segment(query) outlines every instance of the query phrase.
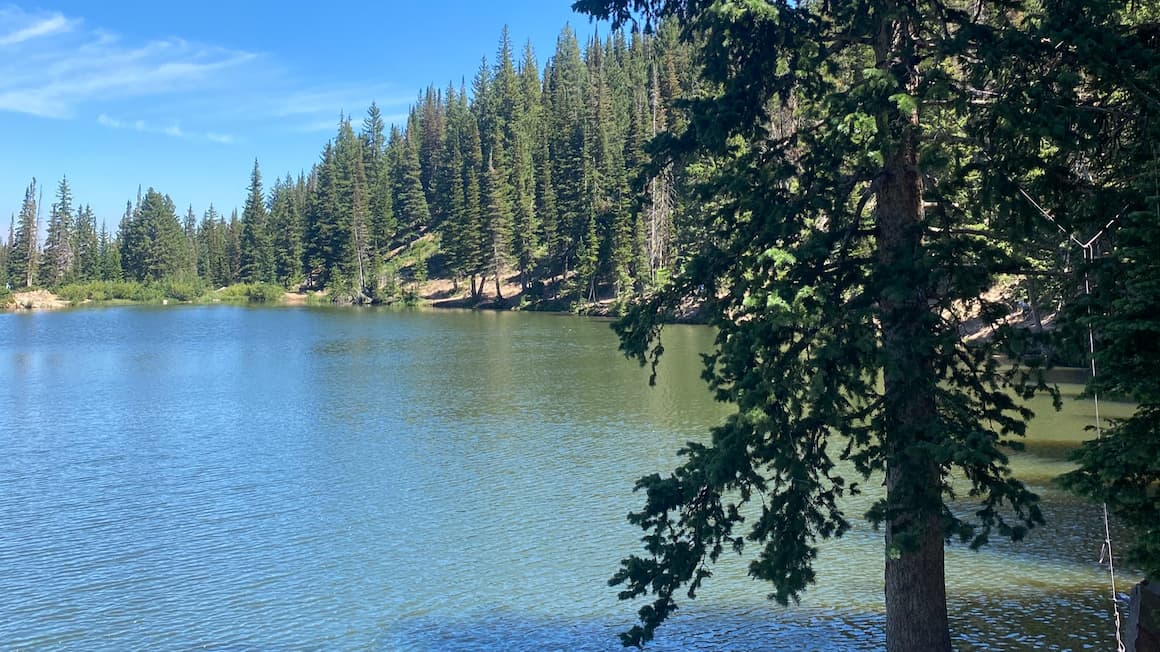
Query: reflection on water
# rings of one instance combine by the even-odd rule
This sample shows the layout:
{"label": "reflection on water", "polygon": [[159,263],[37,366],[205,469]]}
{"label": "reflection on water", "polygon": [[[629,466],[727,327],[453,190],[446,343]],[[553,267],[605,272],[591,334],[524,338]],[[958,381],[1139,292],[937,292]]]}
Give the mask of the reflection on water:
{"label": "reflection on water", "polygon": [[[0,573],[0,648],[135,649],[619,650],[615,634],[632,623],[636,606],[620,603],[606,583],[622,556],[639,548],[639,533],[623,519],[641,500],[630,491],[637,476],[671,469],[681,443],[702,437],[728,410],[712,402],[699,377],[699,353],[712,343],[708,329],[671,327],[658,388],[647,387],[647,371],[620,357],[606,323],[559,316],[499,313],[200,307],[162,310],[131,308],[0,316]],[[1104,574],[1098,564],[1099,510],[1052,488],[1049,480],[1067,467],[1066,451],[1083,437],[1087,409],[1071,400],[1060,415],[1043,402],[1028,451],[1014,465],[1044,495],[1050,526],[1018,544],[998,543],[978,553],[955,547],[948,554],[948,587],[957,642],[964,649],[1077,649],[1106,646],[1111,639]],[[654,650],[880,649],[882,643],[881,534],[860,523],[846,538],[825,546],[817,563],[820,582],[797,608],[783,609],[765,600],[766,588],[745,576],[745,559],[725,559],[702,595],[661,632]],[[863,513],[870,497],[850,503],[850,514]]]}

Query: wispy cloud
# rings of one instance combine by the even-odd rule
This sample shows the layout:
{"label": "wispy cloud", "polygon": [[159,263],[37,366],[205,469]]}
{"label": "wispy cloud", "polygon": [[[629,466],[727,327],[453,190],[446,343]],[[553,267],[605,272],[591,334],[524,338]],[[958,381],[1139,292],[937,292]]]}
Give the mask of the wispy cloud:
{"label": "wispy cloud", "polygon": [[40,17],[34,17],[8,9],[0,9],[0,30],[4,30],[0,36],[0,46],[10,46],[41,37],[71,31],[80,21],[70,21],[58,12]]}
{"label": "wispy cloud", "polygon": [[[415,101],[415,95],[400,93],[398,85],[355,81],[311,83],[281,66],[275,56],[172,38],[156,40],[130,39],[57,12],[35,12],[0,4],[0,113],[12,112],[59,119],[98,115],[97,122],[105,127],[230,145],[237,142],[233,134],[249,130],[308,133],[334,132],[342,113],[359,120],[373,100],[387,114],[385,121],[401,125],[406,119],[405,109]],[[132,114],[133,121],[120,117]]]}
{"label": "wispy cloud", "polygon": [[0,9],[0,110],[57,118],[74,116],[81,106],[130,98],[191,92],[222,83],[226,71],[240,71],[259,56],[253,53],[194,43],[174,38],[136,44],[124,43],[118,36],[96,29],[85,29],[80,20],[71,20],[58,13],[40,15],[27,13],[17,8]]}
{"label": "wispy cloud", "polygon": [[122,129],[134,131],[141,133],[162,135],[170,137],[192,140],[201,140],[228,145],[235,143],[235,138],[231,135],[214,132],[199,133],[186,131],[179,124],[175,123],[162,126],[138,119],[132,121],[120,120],[103,113],[97,117],[97,124],[113,129]]}

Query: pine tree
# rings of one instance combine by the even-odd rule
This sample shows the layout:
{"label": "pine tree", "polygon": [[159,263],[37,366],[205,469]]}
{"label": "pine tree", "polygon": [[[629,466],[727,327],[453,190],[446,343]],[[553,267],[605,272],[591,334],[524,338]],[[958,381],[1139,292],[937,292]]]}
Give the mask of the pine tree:
{"label": "pine tree", "polygon": [[479,134],[482,162],[490,159],[491,149],[496,139],[496,126],[495,105],[492,88],[492,72],[486,57],[482,57],[476,74],[472,80],[471,109],[476,121]]}
{"label": "pine tree", "polygon": [[200,250],[197,234],[198,221],[191,204],[189,205],[182,224],[184,239],[185,261],[180,275],[185,279],[190,280],[198,278]]}
{"label": "pine tree", "polygon": [[547,105],[549,132],[549,156],[552,162],[551,179],[555,193],[556,224],[544,226],[551,236],[547,244],[552,273],[566,277],[575,258],[583,235],[587,232],[590,204],[589,188],[591,164],[586,148],[585,94],[588,83],[586,70],[575,35],[569,27],[565,27],[558,38],[556,51],[548,75]]}
{"label": "pine tree", "polygon": [[203,215],[198,230],[198,235],[200,255],[198,260],[199,266],[198,271],[200,276],[208,283],[216,288],[224,287],[232,283],[232,279],[227,251],[227,231],[228,227],[224,220],[217,212],[212,203]]}
{"label": "pine tree", "polygon": [[10,252],[8,262],[8,272],[9,282],[14,288],[32,287],[37,278],[39,250],[38,245],[38,201],[36,180],[33,179],[26,190],[15,232],[10,237]]}
{"label": "pine tree", "polygon": [[[657,164],[698,155],[703,242],[678,277],[617,324],[624,348],[643,361],[658,354],[659,317],[692,297],[702,302],[718,337],[703,374],[719,398],[736,404],[737,412],[714,431],[711,444],[691,444],[677,473],[640,479],[647,503],[631,520],[646,530],[646,553],[625,560],[613,583],[626,585],[621,597],[654,596],[625,642],[642,644],[675,608],[677,591],[695,595],[723,550],[759,547],[749,573],[773,584],[773,597],[785,604],[813,583],[818,541],[844,534],[850,526],[840,501],[860,478],[884,482],[886,492],[866,514],[884,533],[887,650],[950,650],[943,559],[948,537],[981,547],[992,535],[1017,539],[1042,520],[1036,496],[1009,475],[1005,447],[1017,446],[1030,414],[1009,392],[1031,392],[1024,369],[1001,370],[994,360],[1010,341],[1004,336],[968,347],[961,336],[964,304],[995,312],[984,296],[999,272],[1021,269],[1015,252],[1038,217],[1016,190],[1022,186],[1079,211],[1109,199],[1114,183],[1092,187],[1075,163],[1107,158],[1096,124],[1112,116],[1101,103],[1133,88],[1109,60],[1123,34],[1108,3],[1062,0],[1053,3],[1011,2],[994,12],[943,3],[718,3],[707,0],[581,0],[576,7],[617,23],[661,16],[680,23],[685,39],[699,43],[701,97],[688,103],[691,128],[659,143]],[[977,508],[951,510],[951,473],[967,481]],[[1103,19],[1111,25],[1084,35],[1074,27]]]}
{"label": "pine tree", "polygon": [[[1160,233],[1160,159],[1156,143],[1160,135],[1160,110],[1155,101],[1155,89],[1160,87],[1160,42],[1155,38],[1160,9],[1155,3],[1097,4],[1062,3],[1052,12],[1045,31],[1067,34],[1075,45],[1050,54],[1050,77],[1028,65],[1018,72],[1028,87],[1041,85],[1045,103],[1052,107],[1045,125],[1056,138],[1046,150],[1052,155],[1051,173],[1035,178],[1028,191],[1046,199],[1052,213],[1085,240],[1104,229],[1112,216],[1117,218],[1096,245],[1094,260],[1076,267],[1064,282],[1069,289],[1082,288],[1080,296],[1069,299],[1059,331],[1063,337],[1076,334],[1086,347],[1094,342],[1097,374],[1088,389],[1101,397],[1120,396],[1138,404],[1130,417],[1109,422],[1103,432],[1073,455],[1080,467],[1060,478],[1065,487],[1103,503],[1128,531],[1127,541],[1117,540],[1116,552],[1127,551],[1127,560],[1143,571],[1148,582],[1160,581],[1160,509],[1156,491],[1160,478],[1160,257],[1156,256]],[[1074,84],[1081,79],[1085,86],[1077,90],[1062,81]]]}
{"label": "pine tree", "polygon": [[600,262],[604,262],[604,276],[613,282],[618,296],[632,288],[631,267],[633,256],[633,228],[628,196],[627,172],[623,160],[623,144],[616,146],[617,142],[623,143],[623,137],[618,134],[617,117],[614,106],[613,89],[609,81],[611,64],[610,54],[613,50],[611,46],[602,47],[598,39],[594,39],[590,45],[587,59],[589,84],[586,131],[588,138],[586,149],[592,157],[592,176],[588,195],[593,205],[590,211],[599,223],[600,245],[590,241],[587,246],[590,251],[607,252],[603,261],[593,261],[595,265],[585,265],[591,270],[589,301],[596,298],[596,275],[601,269]]}
{"label": "pine tree", "polygon": [[428,86],[422,97],[421,109],[417,114],[419,130],[418,137],[418,157],[420,165],[420,179],[428,205],[434,201],[434,179],[437,173],[439,160],[446,128],[446,117],[443,111],[443,104],[440,92],[432,86]]}
{"label": "pine tree", "polygon": [[283,181],[275,183],[271,196],[270,229],[272,233],[272,245],[274,256],[275,279],[285,287],[291,287],[302,284],[302,269],[304,225],[302,205],[297,195],[306,189],[299,188],[288,174]]}
{"label": "pine tree", "polygon": [[97,280],[102,277],[101,256],[100,257],[101,245],[96,226],[96,218],[90,205],[86,205],[77,209],[73,231],[76,256],[75,280],[83,282]]}
{"label": "pine tree", "polygon": [[[531,269],[535,262],[537,224],[534,209],[534,181],[531,154],[532,125],[527,118],[529,110],[526,100],[525,85],[515,67],[509,29],[505,26],[502,32],[494,74],[491,80],[489,98],[494,131],[492,135],[492,164],[496,166],[495,173],[504,178],[498,181],[504,194],[504,211],[508,213],[504,223],[505,259],[509,248],[518,269],[522,288],[527,290]],[[533,59],[531,65],[534,69],[536,65]]]}
{"label": "pine tree", "polygon": [[120,244],[114,236],[109,233],[106,226],[102,224],[99,240],[99,256],[100,260],[99,267],[99,279],[107,281],[118,281],[124,278]]}
{"label": "pine tree", "polygon": [[503,302],[501,277],[508,260],[510,247],[512,222],[512,211],[511,202],[512,190],[503,171],[506,153],[501,144],[493,148],[493,158],[488,164],[483,187],[484,203],[484,248],[487,259],[487,271],[493,276],[497,300]]}
{"label": "pine tree", "polygon": [[308,201],[306,216],[306,239],[304,243],[304,264],[308,286],[314,289],[320,289],[327,286],[336,272],[342,246],[340,241],[342,232],[337,221],[339,212],[338,173],[333,143],[327,143],[322,154],[322,160],[314,167],[314,188]]}
{"label": "pine tree", "polygon": [[463,175],[464,209],[460,229],[461,257],[465,272],[470,280],[471,292],[473,301],[478,301],[482,295],[484,284],[483,276],[486,271],[486,246],[484,224],[483,191],[480,172],[483,168],[481,139],[476,119],[465,120],[465,127],[463,159]]}
{"label": "pine tree", "polygon": [[230,218],[225,226],[225,248],[227,268],[227,272],[225,285],[235,284],[241,280],[241,274],[242,258],[241,254],[242,244],[242,225],[236,209],[231,211]]}
{"label": "pine tree", "polygon": [[[118,232],[115,240],[118,250],[118,256],[121,266],[119,278],[136,279],[140,277],[141,264],[139,255],[142,250],[138,243],[139,231],[133,228],[135,210],[132,200],[127,200],[125,210],[118,225]],[[141,198],[139,189],[138,194],[138,206]]]}
{"label": "pine tree", "polygon": [[44,246],[43,261],[40,267],[40,280],[43,285],[51,287],[59,286],[72,276],[75,259],[75,253],[73,237],[73,215],[71,191],[65,176],[58,185],[56,202],[51,207]]}
{"label": "pine tree", "polygon": [[275,281],[273,241],[269,228],[269,217],[266,207],[258,161],[255,159],[250,181],[249,190],[241,219],[240,268],[239,279],[245,283],[271,283]]}
{"label": "pine tree", "polygon": [[352,299],[359,304],[374,294],[371,284],[373,273],[371,262],[368,185],[364,164],[365,156],[362,150],[363,145],[355,136],[348,119],[342,124],[336,144],[336,154],[339,176],[339,207],[341,215],[341,250],[339,266],[344,277],[352,282]]}
{"label": "pine tree", "polygon": [[444,112],[446,122],[444,139],[433,181],[433,201],[430,205],[432,220],[441,234],[441,248],[447,259],[447,264],[457,291],[459,280],[466,276],[467,264],[464,242],[466,233],[463,222],[466,210],[463,173],[464,164],[463,155],[466,121],[473,119],[460,102],[454,87],[449,87],[445,95],[446,105]]}
{"label": "pine tree", "polygon": [[520,67],[517,72],[517,87],[512,91],[518,93],[517,105],[519,110],[511,130],[511,183],[513,190],[512,254],[519,273],[522,291],[527,291],[541,256],[540,236],[542,229],[536,203],[536,163],[537,143],[541,143],[544,137],[543,118],[537,62],[530,42],[525,45]]}
{"label": "pine tree", "polygon": [[386,152],[387,144],[385,133],[385,124],[377,106],[373,102],[364,121],[361,136],[363,142],[364,164],[368,187],[369,233],[370,247],[374,260],[381,261],[386,258],[396,234],[397,223],[394,213],[392,198],[392,172],[389,165]]}
{"label": "pine tree", "polygon": [[138,281],[158,281],[178,277],[187,261],[184,233],[177,217],[173,200],[150,187],[137,206],[123,223],[122,248],[122,264],[126,278]]}
{"label": "pine tree", "polygon": [[416,114],[412,112],[405,132],[392,131],[391,141],[396,148],[393,203],[399,227],[408,243],[414,241],[426,230],[430,222],[430,213],[422,181],[422,172],[419,156],[419,145],[422,135]]}
{"label": "pine tree", "polygon": [[0,286],[6,291],[11,288],[11,283],[9,275],[9,266],[14,238],[15,232],[15,215],[10,215],[10,226],[8,232],[7,239],[0,243]]}

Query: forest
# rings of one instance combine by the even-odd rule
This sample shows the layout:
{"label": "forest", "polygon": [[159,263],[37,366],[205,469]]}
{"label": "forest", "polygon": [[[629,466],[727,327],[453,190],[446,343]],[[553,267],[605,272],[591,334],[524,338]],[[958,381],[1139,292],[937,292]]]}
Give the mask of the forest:
{"label": "forest", "polygon": [[237,283],[275,284],[291,290],[326,291],[331,300],[350,304],[398,301],[429,277],[449,278],[468,292],[468,304],[478,304],[490,289],[492,301],[505,302],[504,287],[514,283],[526,304],[562,307],[608,298],[626,299],[664,283],[698,241],[685,177],[698,175],[696,167],[670,165],[645,179],[648,143],[663,132],[681,133],[687,126],[673,103],[697,89],[692,47],[681,40],[675,26],[651,34],[615,32],[580,45],[572,28],[564,27],[549,63],[542,68],[529,44],[517,55],[507,28],[503,28],[494,62],[483,59],[471,81],[421,91],[404,125],[385,125],[379,106],[372,104],[359,124],[346,115],[310,170],[265,181],[256,159],[244,208],[224,213],[211,205],[198,215],[192,206],[182,211],[159,189],[138,190],[113,231],[71,195],[67,179],[59,180],[44,226],[39,223],[42,190],[34,179],[0,249],[0,272],[8,286],[57,288],[96,281],[164,282],[184,296],[194,287],[221,287]]}

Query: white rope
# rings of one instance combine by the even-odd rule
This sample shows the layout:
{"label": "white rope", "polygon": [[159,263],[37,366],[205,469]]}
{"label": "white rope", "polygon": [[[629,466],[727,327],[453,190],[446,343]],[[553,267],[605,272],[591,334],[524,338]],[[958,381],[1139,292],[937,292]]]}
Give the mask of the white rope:
{"label": "white rope", "polygon": [[[1101,563],[1106,559],[1110,578],[1111,596],[1117,648],[1117,652],[1126,652],[1121,630],[1121,617],[1116,583],[1113,551],[1107,502],[1102,505],[1104,532],[1105,536],[1100,556]],[[1123,216],[1123,211],[1111,220],[1093,236],[1085,242],[1070,233],[1049,213],[1030,197],[1023,189],[1019,187],[1019,192],[1050,222],[1056,226],[1065,236],[1083,250],[1085,262],[1091,264],[1095,259],[1095,243]],[[1090,372],[1093,383],[1098,379],[1095,354],[1094,328],[1091,317],[1091,287],[1089,274],[1085,269],[1084,282],[1085,295],[1088,300],[1088,325]],[[1097,440],[1102,439],[1102,423],[1100,415],[1098,390],[1093,387],[1092,392],[1094,411],[1094,418]]]}

